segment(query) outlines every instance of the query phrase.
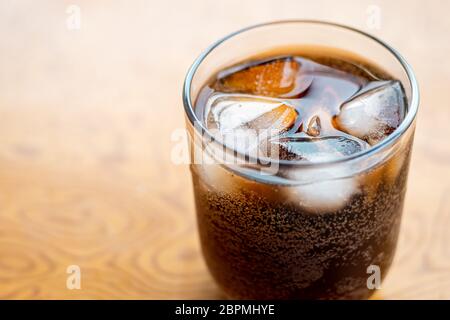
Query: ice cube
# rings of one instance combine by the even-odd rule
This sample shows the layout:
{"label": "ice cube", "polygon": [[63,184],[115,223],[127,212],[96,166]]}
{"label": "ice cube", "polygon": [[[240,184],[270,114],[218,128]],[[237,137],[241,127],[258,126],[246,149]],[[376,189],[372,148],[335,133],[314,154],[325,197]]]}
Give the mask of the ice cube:
{"label": "ice cube", "polygon": [[284,103],[279,104],[279,105],[267,112],[266,112],[253,120],[248,122],[247,125],[250,128],[257,130],[266,129],[270,129],[274,135],[285,131],[292,127],[296,121],[297,115],[295,108]]}
{"label": "ice cube", "polygon": [[[279,173],[291,180],[299,182],[299,186],[290,187],[285,190],[289,200],[299,204],[307,210],[316,213],[322,213],[337,210],[343,207],[347,202],[351,196],[359,192],[359,184],[357,178],[352,177],[350,169],[344,165],[336,165],[333,167],[321,167],[305,169],[289,170]],[[358,139],[345,136],[333,136],[317,138],[303,136],[305,137],[291,137],[277,139],[280,146],[282,156],[286,157],[287,153],[291,158],[301,159],[314,162],[331,160],[354,154],[370,147],[366,142]]]}
{"label": "ice cube", "polygon": [[284,102],[274,99],[243,95],[221,94],[214,95],[208,100],[205,112],[206,124],[209,129],[216,129],[215,131],[227,146],[241,152],[245,152],[253,149],[259,145],[264,140],[281,133],[293,126],[298,115],[294,107],[288,105]]}
{"label": "ice cube", "polygon": [[231,93],[242,93],[272,97],[279,97],[290,98],[299,97],[311,85],[312,79],[311,75],[304,75],[300,73],[301,65],[297,60],[291,57],[286,57],[269,60],[267,60],[257,63],[250,63],[244,68],[231,68],[222,72],[218,76],[218,80],[215,85],[215,89],[219,91]]}
{"label": "ice cube", "polygon": [[394,131],[400,124],[404,118],[406,110],[405,95],[400,81],[377,81],[369,84],[359,92],[347,101],[342,104],[339,114],[335,117],[335,122],[337,129],[357,137],[366,141],[373,145],[381,141]]}
{"label": "ice cube", "polygon": [[309,137],[305,136],[290,136],[276,139],[271,141],[274,144],[279,145],[280,151],[280,157],[286,157],[289,159],[300,159],[314,162],[331,160],[356,153],[369,147],[367,143],[361,140],[344,136]]}
{"label": "ice cube", "polygon": [[298,204],[307,210],[313,213],[320,213],[336,211],[344,207],[352,196],[356,194],[360,191],[359,184],[356,178],[336,178],[335,172],[328,170],[324,170],[319,174],[313,174],[311,170],[310,174],[316,179],[321,176],[320,181],[288,188],[288,195],[290,200]]}

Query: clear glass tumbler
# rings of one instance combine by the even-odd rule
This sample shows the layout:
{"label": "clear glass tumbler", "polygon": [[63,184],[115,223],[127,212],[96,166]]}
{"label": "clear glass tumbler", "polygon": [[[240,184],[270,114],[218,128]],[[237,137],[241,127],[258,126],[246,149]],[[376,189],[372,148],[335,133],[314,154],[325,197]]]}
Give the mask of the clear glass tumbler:
{"label": "clear glass tumbler", "polygon": [[[363,32],[337,24],[314,21],[282,21],[253,26],[231,34],[212,45],[198,57],[188,72],[183,89],[183,99],[190,141],[191,167],[201,246],[209,271],[229,298],[243,299],[366,299],[374,293],[374,287],[369,285],[367,278],[378,271],[381,280],[386,275],[394,256],[402,213],[416,117],[419,101],[418,85],[410,67],[397,51],[382,41]],[[277,169],[290,174],[275,178],[266,173],[267,164],[257,159],[250,165],[243,165],[238,161],[223,162],[216,159],[212,150],[217,149],[224,150],[229,158],[242,161],[243,155],[220,144],[199,121],[194,110],[195,102],[201,89],[217,71],[263,52],[294,45],[315,45],[348,50],[376,63],[401,82],[407,95],[408,107],[406,117],[399,127],[386,139],[371,148],[343,158],[315,163],[280,160],[276,161]],[[336,199],[348,199],[337,210],[324,207],[320,200],[313,196],[318,193]]]}

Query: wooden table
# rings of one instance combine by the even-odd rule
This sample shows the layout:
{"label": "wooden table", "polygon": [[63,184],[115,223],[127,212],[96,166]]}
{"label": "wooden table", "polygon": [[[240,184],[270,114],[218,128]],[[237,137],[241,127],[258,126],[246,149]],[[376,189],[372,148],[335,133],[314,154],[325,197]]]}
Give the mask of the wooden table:
{"label": "wooden table", "polygon": [[[181,86],[187,68],[202,49],[221,36],[247,25],[265,21],[289,18],[310,18],[331,20],[355,26],[378,35],[399,49],[415,68],[421,85],[422,100],[399,248],[395,262],[378,298],[450,298],[450,98],[449,21],[450,2],[442,1],[363,1],[345,1],[337,8],[334,1],[215,1],[66,1],[1,1],[0,10],[0,298],[127,298],[162,299],[170,298],[211,299],[222,297],[208,273],[199,250],[189,172],[187,166],[171,164],[172,130],[184,127],[181,97]],[[81,290],[66,288],[67,267],[77,264],[81,270]],[[380,29],[369,29],[368,15],[375,8],[368,6],[374,2],[380,7]],[[78,7],[81,14],[80,30],[71,19]]]}

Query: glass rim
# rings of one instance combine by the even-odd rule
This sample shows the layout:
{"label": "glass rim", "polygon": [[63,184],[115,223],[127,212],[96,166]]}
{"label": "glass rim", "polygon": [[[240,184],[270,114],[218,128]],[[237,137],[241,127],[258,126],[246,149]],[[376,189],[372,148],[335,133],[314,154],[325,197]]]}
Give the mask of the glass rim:
{"label": "glass rim", "polygon": [[[193,126],[197,129],[201,129],[201,134],[206,134],[209,141],[219,144],[227,152],[231,152],[250,161],[257,161],[253,163],[275,163],[282,166],[287,166],[308,167],[315,166],[330,165],[347,162],[351,160],[367,156],[367,157],[382,151],[400,138],[405,133],[415,120],[418,110],[420,97],[418,83],[412,68],[403,56],[395,49],[382,40],[368,33],[352,27],[332,22],[317,20],[311,20],[296,19],[292,20],[280,20],[252,25],[233,32],[215,42],[204,50],[194,61],[190,67],[185,78],[182,91],[182,96],[185,113]],[[408,102],[408,111],[400,126],[395,129],[388,137],[377,144],[369,148],[350,155],[334,159],[328,159],[317,161],[312,161],[273,159],[266,157],[255,157],[247,153],[243,153],[227,146],[213,136],[206,127],[203,122],[200,121],[195,113],[193,102],[191,98],[191,84],[197,70],[206,57],[224,42],[244,32],[263,27],[274,25],[282,25],[285,24],[313,24],[333,27],[353,32],[359,34],[376,42],[390,52],[400,64],[407,75],[409,83],[411,87],[411,98]],[[198,123],[198,126],[193,124]]]}

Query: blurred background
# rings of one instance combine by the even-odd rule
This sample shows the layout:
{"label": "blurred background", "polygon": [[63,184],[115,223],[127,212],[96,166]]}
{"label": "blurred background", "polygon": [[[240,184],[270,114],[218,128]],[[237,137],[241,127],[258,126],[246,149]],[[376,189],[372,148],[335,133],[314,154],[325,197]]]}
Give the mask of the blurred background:
{"label": "blurred background", "polygon": [[[67,298],[210,299],[223,298],[208,273],[201,256],[197,236],[189,167],[171,163],[172,131],[185,126],[180,92],[186,71],[195,58],[210,44],[226,34],[252,24],[282,19],[321,19],[353,26],[382,38],[401,52],[414,68],[421,88],[421,103],[400,241],[395,262],[377,297],[385,299],[450,299],[450,146],[448,139],[450,132],[450,64],[449,60],[450,2],[445,0],[362,1],[240,0],[216,1],[116,1],[1,0],[0,5],[0,298],[33,298],[44,299]],[[67,287],[71,266],[78,266],[81,272],[81,289]]]}

